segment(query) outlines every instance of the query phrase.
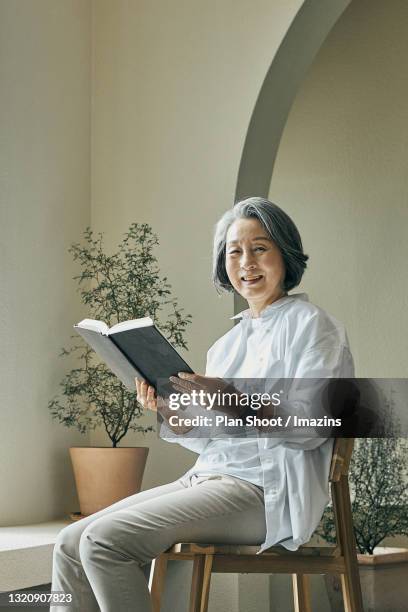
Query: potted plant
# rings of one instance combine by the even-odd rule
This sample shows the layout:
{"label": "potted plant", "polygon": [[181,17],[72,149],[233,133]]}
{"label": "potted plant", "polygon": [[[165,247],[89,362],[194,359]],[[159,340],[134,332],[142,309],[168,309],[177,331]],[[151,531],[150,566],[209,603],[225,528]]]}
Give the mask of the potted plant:
{"label": "potted plant", "polygon": [[[349,474],[354,530],[358,552],[358,560],[363,598],[365,612],[399,612],[407,609],[408,593],[408,550],[403,548],[385,548],[379,546],[385,538],[404,535],[408,536],[408,444],[406,439],[395,437],[356,439]],[[324,512],[317,534],[330,543],[336,543],[336,538],[333,508],[330,504]],[[337,576],[326,576],[326,585],[332,612],[343,611],[340,581]],[[391,390],[391,399],[386,402],[392,424],[393,396]]]}
{"label": "potted plant", "polygon": [[[154,428],[137,423],[143,411],[136,399],[136,390],[131,393],[98,358],[95,352],[78,336],[70,336],[73,341],[71,347],[62,349],[61,356],[75,360],[75,367],[68,372],[60,383],[61,392],[49,402],[49,408],[53,417],[67,427],[76,427],[82,434],[103,425],[112,447],[93,448],[77,447],[70,449],[80,507],[81,515],[89,515],[121,499],[139,491],[148,452],[146,447],[118,447],[129,430],[144,434]],[[106,322],[109,327],[119,322],[149,316],[155,321],[170,342],[177,347],[187,348],[184,338],[185,329],[192,316],[184,313],[171,293],[171,288],[166,277],[161,277],[154,251],[158,239],[149,225],[133,223],[119,245],[116,252],[109,255],[105,253],[102,232],[95,237],[89,226],[85,231],[83,244],[73,243],[69,251],[82,268],[75,278],[82,301],[86,306],[88,317]]]}

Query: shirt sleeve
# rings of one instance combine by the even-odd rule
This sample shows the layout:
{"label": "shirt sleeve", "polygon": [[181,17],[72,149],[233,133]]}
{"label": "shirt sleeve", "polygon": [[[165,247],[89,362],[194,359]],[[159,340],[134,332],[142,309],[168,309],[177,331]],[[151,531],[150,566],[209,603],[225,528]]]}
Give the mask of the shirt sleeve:
{"label": "shirt sleeve", "polygon": [[[319,416],[320,406],[324,410],[322,399],[322,391],[329,384],[323,379],[338,378],[354,378],[354,362],[348,344],[347,336],[341,324],[337,325],[322,313],[322,316],[313,318],[298,335],[297,340],[289,354],[284,357],[290,360],[291,382],[295,388],[302,379],[314,379],[313,383],[309,385],[304,381],[306,390],[303,395],[296,392],[288,394],[288,403],[282,402],[282,408],[290,413],[292,409],[300,416],[307,417]],[[301,430],[292,436],[289,429],[284,438],[266,438],[265,442],[266,448],[272,448],[280,444],[293,449],[312,450],[322,445],[329,438],[316,436],[316,429],[313,435],[308,435],[306,429],[304,437]],[[291,398],[296,405],[291,404]]]}
{"label": "shirt sleeve", "polygon": [[188,432],[181,435],[176,435],[174,431],[170,429],[164,419],[160,426],[159,436],[166,441],[172,443],[176,443],[198,454],[201,454],[209,442],[209,438],[203,438],[197,437],[197,428],[193,428]]}

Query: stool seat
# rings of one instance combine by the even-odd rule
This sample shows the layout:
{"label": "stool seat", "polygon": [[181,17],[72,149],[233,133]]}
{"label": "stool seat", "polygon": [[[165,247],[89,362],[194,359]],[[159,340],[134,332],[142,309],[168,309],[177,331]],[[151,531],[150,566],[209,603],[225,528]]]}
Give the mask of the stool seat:
{"label": "stool seat", "polygon": [[259,558],[267,557],[268,555],[275,556],[280,556],[284,555],[293,556],[325,556],[335,557],[340,555],[340,550],[338,546],[314,546],[307,544],[300,547],[295,551],[291,551],[281,546],[274,546],[257,555],[260,546],[236,545],[219,545],[200,543],[176,543],[165,552],[170,559],[177,555],[179,559],[181,554],[187,557],[192,557],[196,554],[200,554],[243,555],[255,555]]}
{"label": "stool seat", "polygon": [[334,445],[329,478],[331,489],[336,528],[337,542],[335,546],[314,546],[308,543],[300,547],[295,551],[290,551],[281,546],[274,546],[257,555],[260,546],[186,542],[176,543],[163,553],[155,560],[152,580],[151,593],[154,612],[160,612],[160,608],[168,560],[193,560],[193,569],[190,596],[190,612],[207,612],[211,577],[212,573],[259,573],[270,574],[283,573],[292,575],[294,606],[295,612],[311,612],[310,595],[308,574],[337,574],[341,576],[343,598],[346,612],[363,612],[361,589],[357,561],[357,554],[352,519],[350,496],[348,481],[348,470],[354,443],[353,439],[338,438]]}

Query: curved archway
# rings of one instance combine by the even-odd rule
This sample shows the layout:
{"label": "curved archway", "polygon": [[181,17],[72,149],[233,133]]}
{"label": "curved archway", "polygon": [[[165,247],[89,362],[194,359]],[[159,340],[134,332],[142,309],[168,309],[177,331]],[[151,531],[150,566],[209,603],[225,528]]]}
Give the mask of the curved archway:
{"label": "curved archway", "polygon": [[[269,190],[273,168],[283,130],[292,104],[301,83],[320,47],[335,24],[352,0],[339,0],[335,2],[327,2],[327,0],[306,0],[296,15],[270,66],[263,83],[252,114],[245,140],[238,173],[235,195],[235,202],[251,195],[267,197]],[[234,295],[234,311],[238,312],[246,307],[242,297]]]}
{"label": "curved archway", "polygon": [[274,163],[282,134],[289,111],[298,89],[318,50],[334,25],[352,0],[338,0],[332,3],[325,0],[306,0],[294,19],[271,64],[263,83],[251,117],[242,153],[238,175],[235,196],[235,202],[254,194],[267,197]]}

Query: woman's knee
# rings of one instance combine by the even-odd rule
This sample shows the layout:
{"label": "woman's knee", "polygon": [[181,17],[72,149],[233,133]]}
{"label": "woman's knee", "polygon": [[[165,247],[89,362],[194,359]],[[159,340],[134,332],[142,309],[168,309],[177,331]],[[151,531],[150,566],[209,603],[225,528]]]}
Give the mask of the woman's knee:
{"label": "woman's knee", "polygon": [[86,527],[81,536],[79,544],[79,553],[82,564],[91,563],[96,559],[99,561],[103,558],[128,558],[139,562],[143,564],[154,558],[145,554],[146,540],[149,539],[149,530],[144,528],[143,522],[139,521],[130,527],[122,522],[119,518],[112,515],[110,516],[102,517]]}
{"label": "woman's knee", "polygon": [[74,525],[69,525],[61,530],[58,535],[55,544],[53,553],[54,557],[64,556],[79,561],[79,542],[81,534],[77,529],[77,525],[73,524]]}
{"label": "woman's knee", "polygon": [[105,537],[105,529],[101,530],[98,525],[98,520],[86,527],[81,536],[79,543],[79,552],[81,561],[91,556],[92,550],[97,542],[101,540],[100,539]]}
{"label": "woman's knee", "polygon": [[79,543],[79,554],[82,563],[94,560],[96,556],[100,556],[101,549],[103,549],[103,555],[111,556],[120,551],[120,533],[119,529],[115,528],[115,521],[112,516],[106,516],[96,520],[85,528],[81,536]]}

